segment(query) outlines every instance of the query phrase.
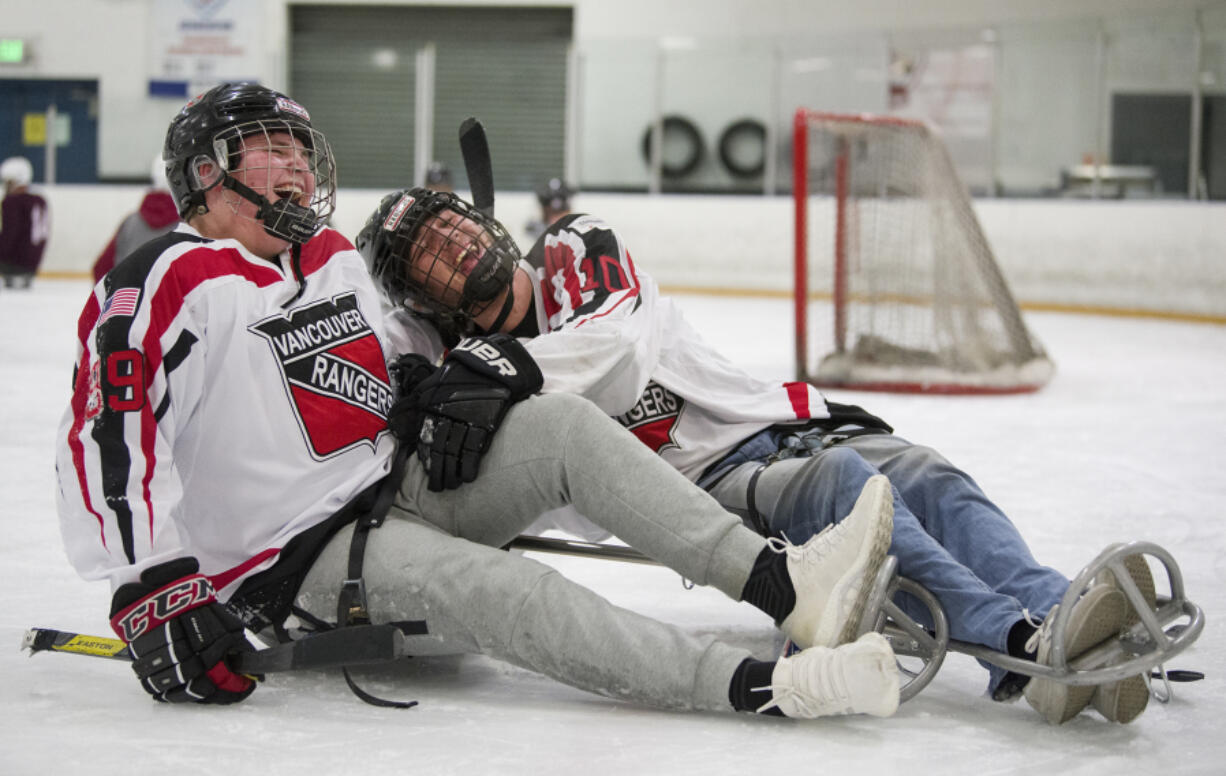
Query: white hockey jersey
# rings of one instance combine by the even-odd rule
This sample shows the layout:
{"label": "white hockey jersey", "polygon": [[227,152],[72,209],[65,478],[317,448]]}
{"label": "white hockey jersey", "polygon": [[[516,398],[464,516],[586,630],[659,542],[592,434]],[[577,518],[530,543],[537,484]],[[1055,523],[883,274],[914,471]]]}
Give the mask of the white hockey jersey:
{"label": "white hockey jersey", "polygon": [[762,381],[742,370],[711,348],[685,319],[673,301],[660,295],[654,280],[635,266],[619,236],[602,220],[584,214],[562,218],[539,239],[526,257],[536,276],[534,308],[542,335],[523,342],[540,366],[545,379],[544,390],[574,392],[589,398],[690,479],[696,481],[706,468],[729,453],[740,442],[769,425],[829,417],[822,393],[808,383]]}
{"label": "white hockey jersey", "polygon": [[59,427],[57,447],[58,509],[67,556],[85,579],[109,579],[113,588],[137,578],[142,569],[176,557],[194,556],[225,601],[243,579],[272,565],[289,539],[331,515],[388,471],[395,443],[385,421],[393,397],[383,348],[380,301],[361,257],[341,234],[326,228],[303,246],[300,258],[302,285],[295,279],[288,250],[276,263],[257,258],[233,240],[207,240],[186,225],[145,245],[96,286],[80,317],[72,399]]}
{"label": "white hockey jersey", "polygon": [[[669,298],[661,297],[655,281],[636,267],[617,233],[604,221],[586,214],[560,218],[531,248],[522,266],[535,277],[533,310],[540,335],[522,341],[542,369],[545,392],[573,392],[587,397],[620,422],[659,455],[693,481],[750,436],[771,425],[830,417],[822,393],[807,383],[762,381],[742,370],[708,346]],[[402,309],[389,311],[387,330],[396,351],[441,355],[442,347],[433,331]],[[568,507],[547,513],[527,530],[530,534],[556,528],[594,542],[610,536]]]}

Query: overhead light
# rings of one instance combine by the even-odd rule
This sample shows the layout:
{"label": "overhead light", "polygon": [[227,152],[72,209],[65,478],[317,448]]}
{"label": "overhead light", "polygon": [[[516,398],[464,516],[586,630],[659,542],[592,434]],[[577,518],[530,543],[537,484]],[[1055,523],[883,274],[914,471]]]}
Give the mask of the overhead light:
{"label": "overhead light", "polygon": [[832,63],[830,59],[826,57],[815,57],[811,58],[793,60],[791,64],[793,71],[798,73],[817,72],[830,69]]}
{"label": "overhead light", "polygon": [[659,39],[659,46],[664,49],[671,50],[690,50],[698,48],[696,38],[684,36],[664,36]]}
{"label": "overhead light", "polygon": [[371,55],[372,63],[376,69],[389,70],[393,69],[397,64],[399,59],[398,54],[394,49],[388,48],[380,48],[373,51]]}

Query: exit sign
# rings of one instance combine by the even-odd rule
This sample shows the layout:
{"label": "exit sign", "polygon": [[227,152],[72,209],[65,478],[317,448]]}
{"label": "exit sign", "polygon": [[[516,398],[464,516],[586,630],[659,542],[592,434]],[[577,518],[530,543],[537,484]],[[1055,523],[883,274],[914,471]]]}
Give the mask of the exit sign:
{"label": "exit sign", "polygon": [[25,62],[25,42],[20,39],[6,39],[0,39],[0,64],[19,64]]}

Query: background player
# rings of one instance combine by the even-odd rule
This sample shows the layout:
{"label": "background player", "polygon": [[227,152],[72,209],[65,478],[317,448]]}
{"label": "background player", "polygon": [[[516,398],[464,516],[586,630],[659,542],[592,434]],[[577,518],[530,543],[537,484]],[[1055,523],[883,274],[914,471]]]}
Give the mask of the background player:
{"label": "background player", "polygon": [[33,175],[32,163],[24,157],[10,157],[0,164],[0,175],[4,188],[4,197],[0,207],[0,273],[7,288],[29,289],[41,263],[50,230],[49,209],[43,197],[29,190]]}
{"label": "background player", "polygon": [[[525,232],[530,243],[539,239],[546,229],[562,217],[570,214],[572,207],[571,199],[577,193],[560,178],[553,177],[537,187],[535,193],[539,208],[538,217],[529,221],[525,227]],[[428,189],[441,190],[427,184]]]}
{"label": "background player", "polygon": [[165,165],[159,153],[154,159],[151,168],[150,187],[145,193],[138,208],[123,219],[113,236],[96,260],[92,269],[95,282],[100,281],[103,276],[138,247],[153,238],[170,231],[179,221],[178,209],[170,191],[165,172]]}
{"label": "background player", "polygon": [[444,162],[438,161],[434,161],[429,164],[425,174],[425,186],[433,190],[447,192],[454,192],[454,183],[453,176],[450,169]]}

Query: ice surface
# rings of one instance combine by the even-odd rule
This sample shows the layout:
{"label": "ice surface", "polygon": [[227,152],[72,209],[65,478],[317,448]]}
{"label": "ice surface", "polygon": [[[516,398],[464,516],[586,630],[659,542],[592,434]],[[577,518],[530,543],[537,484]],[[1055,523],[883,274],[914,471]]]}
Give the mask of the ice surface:
{"label": "ice surface", "polygon": [[[78,281],[41,281],[30,294],[0,290],[0,347],[4,392],[0,408],[0,526],[0,774],[78,767],[97,773],[366,774],[380,773],[687,774],[745,773],[1004,774],[1226,773],[1223,635],[1217,618],[1226,608],[1226,455],[1226,326],[1029,313],[1028,320],[1059,366],[1053,383],[1033,396],[977,398],[919,397],[840,392],[833,398],[862,404],[892,422],[905,437],[934,446],[968,470],[1017,523],[1041,561],[1072,575],[1110,541],[1147,539],[1166,547],[1180,561],[1189,595],[1206,610],[1208,625],[1198,643],[1171,665],[1207,672],[1207,681],[1177,687],[1173,703],[1152,706],[1131,726],[1110,725],[1090,711],[1059,728],[1048,727],[1024,704],[998,705],[982,696],[984,673],[970,658],[951,653],[934,682],[891,719],[845,718],[806,722],[740,715],[665,713],[592,696],[516,668],[478,657],[410,662],[400,667],[357,671],[370,691],[422,702],[409,712],[373,708],[351,696],[338,672],[273,675],[249,700],[232,708],[168,707],[150,702],[122,663],[47,653],[28,658],[17,649],[25,628],[37,625],[107,635],[107,586],[78,579],[63,556],[54,509],[54,431],[68,395],[76,315],[88,288]],[[679,577],[664,569],[612,562],[540,556],[617,603],[696,631],[715,632],[769,652],[776,639],[765,616],[708,590],[684,590]],[[692,320],[726,355],[764,375],[789,378],[792,341],[787,301],[687,296],[680,301]]]}

